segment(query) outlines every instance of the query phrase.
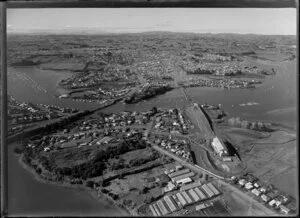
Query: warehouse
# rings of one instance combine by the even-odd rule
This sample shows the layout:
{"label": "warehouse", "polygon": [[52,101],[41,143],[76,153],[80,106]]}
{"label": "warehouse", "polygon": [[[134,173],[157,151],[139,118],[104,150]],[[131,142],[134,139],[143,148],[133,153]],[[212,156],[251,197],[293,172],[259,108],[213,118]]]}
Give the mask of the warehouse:
{"label": "warehouse", "polygon": [[169,198],[173,204],[175,206],[176,210],[180,209],[180,205],[177,203],[180,203],[176,201],[175,196],[176,195],[171,195],[173,196],[169,196]]}
{"label": "warehouse", "polygon": [[187,184],[192,182],[192,180],[189,176],[188,178],[185,178],[177,181],[175,182],[179,185]]}
{"label": "warehouse", "polygon": [[177,210],[175,206],[172,201],[171,201],[169,196],[164,196],[164,199],[171,211],[172,212],[176,211]]}
{"label": "warehouse", "polygon": [[183,168],[183,166],[182,165],[178,165],[175,167],[176,171],[182,170]]}
{"label": "warehouse", "polygon": [[187,203],[185,199],[184,198],[181,193],[177,193],[176,195],[178,198],[182,206],[185,206]]}
{"label": "warehouse", "polygon": [[196,211],[204,209],[208,206],[204,204],[199,204],[201,205],[196,205],[195,209]]}
{"label": "warehouse", "polygon": [[192,189],[188,190],[188,191],[191,196],[196,202],[200,200],[200,198],[199,197],[193,189]]}
{"label": "warehouse", "polygon": [[169,212],[161,200],[160,200],[156,202],[158,203],[157,204],[163,216],[164,215],[165,215],[169,213]]}
{"label": "warehouse", "polygon": [[219,195],[220,193],[212,183],[208,183],[207,185],[210,189],[211,190],[212,190],[215,195]]}
{"label": "warehouse", "polygon": [[164,188],[164,192],[169,192],[175,189],[175,185],[171,182],[168,182],[167,186]]}
{"label": "warehouse", "polygon": [[178,209],[179,207],[179,210],[182,206],[180,201],[176,195],[172,195],[171,198],[172,200],[173,198],[173,202],[175,202],[177,206]]}
{"label": "warehouse", "polygon": [[198,194],[202,201],[203,200],[207,199],[207,197],[206,196],[198,187],[194,189],[197,194]]}
{"label": "warehouse", "polygon": [[225,154],[227,154],[227,152],[224,145],[221,142],[218,137],[214,137],[211,143],[212,146],[215,152],[221,157]]}
{"label": "warehouse", "polygon": [[225,162],[232,162],[233,161],[231,157],[224,157],[223,160]]}
{"label": "warehouse", "polygon": [[190,170],[188,169],[182,169],[184,170],[180,170],[173,173],[170,173],[168,176],[171,178],[179,176],[190,172]]}
{"label": "warehouse", "polygon": [[181,191],[182,191],[194,188],[200,186],[201,186],[201,182],[199,181],[192,183],[181,187],[180,190]]}
{"label": "warehouse", "polygon": [[205,184],[201,186],[203,187],[202,188],[209,197],[213,197],[214,195],[214,193],[210,190],[206,184]]}
{"label": "warehouse", "polygon": [[154,216],[157,216],[157,214],[155,210],[151,204],[149,207],[151,211]]}
{"label": "warehouse", "polygon": [[161,214],[157,205],[158,204],[153,204],[153,207],[155,211],[158,216],[161,216]]}
{"label": "warehouse", "polygon": [[184,179],[185,178],[186,178],[194,176],[196,174],[194,172],[190,172],[176,177],[174,177],[171,179],[173,183],[174,182]]}
{"label": "warehouse", "polygon": [[182,193],[182,194],[186,200],[188,204],[189,204],[193,203],[193,201],[184,190]]}

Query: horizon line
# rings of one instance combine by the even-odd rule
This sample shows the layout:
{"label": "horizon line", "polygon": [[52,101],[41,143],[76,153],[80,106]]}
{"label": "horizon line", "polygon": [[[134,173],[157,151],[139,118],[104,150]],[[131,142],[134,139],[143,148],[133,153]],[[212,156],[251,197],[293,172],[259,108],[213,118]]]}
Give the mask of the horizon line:
{"label": "horizon line", "polygon": [[[251,33],[247,33],[227,32],[216,32],[218,33],[210,32],[201,32],[185,31],[179,32],[181,31],[171,31],[153,30],[137,32],[122,32],[124,31],[118,32],[102,31],[97,32],[97,30],[90,32],[86,32],[86,33],[79,31],[81,30],[66,32],[65,33],[57,32],[53,31],[53,32],[45,30],[44,32],[41,28],[41,30],[35,32],[31,31],[30,30],[26,32],[16,31],[17,32],[7,30],[7,34],[14,35],[43,35],[47,34],[52,35],[112,35],[133,34],[140,34],[155,33],[159,33],[180,34],[208,34],[215,35],[222,34],[243,35],[251,35],[272,36],[297,36],[297,32],[296,34],[277,34]],[[62,28],[57,31],[65,30],[67,30],[63,28]]]}

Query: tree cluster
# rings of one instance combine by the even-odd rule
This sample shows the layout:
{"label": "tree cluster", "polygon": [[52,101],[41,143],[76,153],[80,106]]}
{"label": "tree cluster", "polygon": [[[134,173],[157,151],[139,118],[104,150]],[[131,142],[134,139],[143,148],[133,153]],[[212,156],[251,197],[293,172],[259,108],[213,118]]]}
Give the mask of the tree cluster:
{"label": "tree cluster", "polygon": [[[148,145],[143,141],[138,140],[137,138],[134,138],[127,141],[125,140],[121,143],[118,145],[109,147],[105,150],[100,150],[93,159],[89,161],[69,168],[70,167],[65,167],[56,169],[56,173],[62,175],[71,176],[71,177],[84,179],[103,175],[103,171],[107,168],[106,163],[107,159],[113,158],[120,155],[133,150],[144,148]],[[45,160],[41,160],[43,161],[45,165],[49,165],[49,163]]]}
{"label": "tree cluster", "polygon": [[146,163],[154,160],[158,158],[159,156],[160,155],[156,152],[154,152],[148,157],[146,157],[133,159],[129,162],[131,166],[139,166]]}

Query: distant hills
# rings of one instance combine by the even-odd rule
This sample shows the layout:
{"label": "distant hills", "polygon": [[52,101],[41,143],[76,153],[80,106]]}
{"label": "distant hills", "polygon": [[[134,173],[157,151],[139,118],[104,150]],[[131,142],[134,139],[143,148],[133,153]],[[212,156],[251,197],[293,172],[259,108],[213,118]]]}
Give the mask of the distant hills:
{"label": "distant hills", "polygon": [[46,35],[50,34],[61,35],[171,35],[178,34],[182,35],[209,36],[216,36],[214,35],[223,36],[231,36],[235,35],[248,36],[294,36],[296,37],[296,35],[269,35],[265,34],[241,33],[212,33],[208,31],[206,32],[201,33],[195,32],[186,32],[164,31],[150,31],[132,32],[128,31],[131,29],[117,30],[108,30],[93,28],[70,28],[48,29],[19,29],[7,28],[8,35],[9,34],[19,34],[42,35]]}

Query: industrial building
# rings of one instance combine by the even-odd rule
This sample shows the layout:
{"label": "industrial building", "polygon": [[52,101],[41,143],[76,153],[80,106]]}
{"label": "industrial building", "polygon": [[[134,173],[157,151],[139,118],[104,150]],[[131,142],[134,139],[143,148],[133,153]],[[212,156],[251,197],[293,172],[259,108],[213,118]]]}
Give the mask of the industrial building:
{"label": "industrial building", "polygon": [[183,196],[186,200],[188,204],[189,204],[193,203],[193,201],[188,195],[185,190],[184,192],[183,190],[182,194]]}
{"label": "industrial building", "polygon": [[169,196],[164,196],[164,199],[171,211],[172,212],[176,211],[178,209],[176,207],[171,200]]}
{"label": "industrial building", "polygon": [[149,206],[149,207],[151,211],[154,216],[158,216],[158,215],[152,205]]}
{"label": "industrial building", "polygon": [[165,215],[169,213],[169,212],[161,200],[157,201],[157,204],[161,213],[163,214],[161,215]]}
{"label": "industrial building", "polygon": [[180,191],[184,191],[190,189],[200,186],[201,186],[201,182],[199,181],[192,183],[181,187],[180,190]]}
{"label": "industrial building", "polygon": [[206,184],[205,184],[203,185],[202,186],[203,191],[204,190],[207,195],[208,197],[209,195],[209,199],[210,198],[214,196],[214,193],[210,190]]}
{"label": "industrial building", "polygon": [[170,197],[174,200],[172,201],[175,202],[178,208],[181,209],[183,207],[180,201],[176,195],[173,195]]}
{"label": "industrial building", "polygon": [[223,144],[216,135],[212,140],[211,144],[213,148],[216,153],[217,154],[221,157],[227,154],[227,150],[225,146]]}
{"label": "industrial building", "polygon": [[168,192],[169,192],[175,189],[175,185],[171,182],[168,182],[167,186],[163,189],[165,193]]}
{"label": "industrial building", "polygon": [[231,157],[223,157],[223,162],[232,162],[233,161]]}
{"label": "industrial building", "polygon": [[190,170],[188,169],[182,169],[184,170],[180,170],[173,173],[168,174],[169,177],[171,178],[179,176],[190,172]]}
{"label": "industrial building", "polygon": [[175,196],[174,195],[170,195],[172,196],[169,196],[170,201],[172,202],[176,209],[177,210],[181,208],[181,205],[177,203],[180,203],[175,200]]}
{"label": "industrial building", "polygon": [[220,193],[217,189],[212,183],[209,183],[206,185],[210,188],[211,192],[212,190],[215,195],[219,195]]}
{"label": "industrial building", "polygon": [[181,193],[177,193],[176,195],[178,198],[182,206],[184,206],[188,203],[187,202],[184,198]]}
{"label": "industrial building", "polygon": [[194,176],[196,174],[194,172],[191,172],[178,176],[171,178],[172,182],[175,182],[186,178]]}
{"label": "industrial building", "polygon": [[[157,201],[157,202],[149,206],[149,207],[151,211],[154,216],[163,216],[174,212],[181,209],[186,206],[194,203],[206,200],[212,197],[220,194],[220,192],[215,186],[212,182],[205,184],[201,185],[201,181],[198,181],[191,184],[181,187],[180,191],[175,194],[171,195],[167,195],[163,197],[164,198]],[[203,207],[198,205],[197,208]],[[185,175],[180,175],[183,176]]]}
{"label": "industrial building", "polygon": [[181,185],[191,183],[193,180],[189,177],[185,178],[184,178],[175,182],[179,185]]}
{"label": "industrial building", "polygon": [[157,205],[158,204],[154,204],[152,205],[155,211],[158,216],[161,216],[161,214]]}
{"label": "industrial building", "polygon": [[197,194],[198,194],[202,201],[203,200],[207,199],[207,197],[206,196],[198,187],[194,189]]}
{"label": "industrial building", "polygon": [[196,211],[204,209],[213,205],[209,204],[199,204],[201,205],[196,205],[195,209]]}
{"label": "industrial building", "polygon": [[200,200],[200,198],[193,189],[191,189],[187,191],[189,192],[189,193],[196,202]]}

